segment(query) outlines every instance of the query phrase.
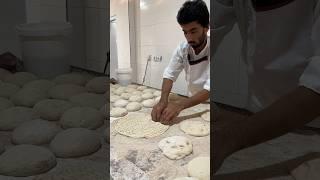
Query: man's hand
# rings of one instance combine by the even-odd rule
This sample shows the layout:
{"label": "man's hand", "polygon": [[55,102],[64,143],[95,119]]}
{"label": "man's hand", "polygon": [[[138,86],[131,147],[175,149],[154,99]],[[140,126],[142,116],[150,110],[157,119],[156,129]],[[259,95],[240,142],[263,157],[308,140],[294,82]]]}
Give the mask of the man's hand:
{"label": "man's hand", "polygon": [[162,114],[161,113],[160,122],[166,124],[168,123],[177,117],[184,108],[180,103],[170,102],[164,110]]}
{"label": "man's hand", "polygon": [[152,116],[152,120],[158,122],[159,122],[162,114],[165,108],[166,108],[168,104],[167,102],[163,102],[161,101],[153,107],[151,115]]}

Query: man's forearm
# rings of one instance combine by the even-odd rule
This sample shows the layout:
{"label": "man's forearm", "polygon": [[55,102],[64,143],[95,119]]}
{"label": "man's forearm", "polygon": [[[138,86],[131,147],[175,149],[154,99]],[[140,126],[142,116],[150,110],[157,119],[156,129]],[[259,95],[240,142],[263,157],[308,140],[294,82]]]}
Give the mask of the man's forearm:
{"label": "man's forearm", "polygon": [[180,104],[181,106],[182,104],[183,109],[184,109],[194,106],[203,102],[204,102],[209,99],[210,95],[210,91],[204,89],[200,91],[194,95],[186,99],[179,102]]}
{"label": "man's forearm", "polygon": [[168,102],[168,97],[171,91],[173,85],[173,81],[169,79],[165,78],[163,78],[162,88],[161,93],[161,97],[160,101],[163,102]]}
{"label": "man's forearm", "polygon": [[236,143],[232,145],[235,151],[264,142],[271,139],[278,137],[298,128],[311,121],[320,115],[320,95],[311,90],[304,87],[300,87],[285,96],[284,96],[271,105],[265,109],[255,114],[244,120],[236,122],[232,124],[229,130],[229,137],[231,141]]}

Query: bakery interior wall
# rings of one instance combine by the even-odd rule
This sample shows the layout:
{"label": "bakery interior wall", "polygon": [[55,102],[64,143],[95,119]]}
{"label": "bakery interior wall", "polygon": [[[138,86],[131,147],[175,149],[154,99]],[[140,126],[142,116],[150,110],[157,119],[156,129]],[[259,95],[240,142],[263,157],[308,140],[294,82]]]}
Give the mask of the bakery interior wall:
{"label": "bakery interior wall", "polygon": [[21,51],[18,37],[15,31],[15,25],[23,23],[28,23],[44,21],[69,21],[73,26],[72,43],[72,55],[70,61],[70,65],[77,67],[101,73],[103,73],[107,58],[107,54],[109,45],[107,38],[109,34],[107,32],[108,24],[107,1],[105,0],[2,0],[0,8],[1,17],[0,26],[1,31],[0,36],[0,54],[4,52],[9,51],[21,58]]}

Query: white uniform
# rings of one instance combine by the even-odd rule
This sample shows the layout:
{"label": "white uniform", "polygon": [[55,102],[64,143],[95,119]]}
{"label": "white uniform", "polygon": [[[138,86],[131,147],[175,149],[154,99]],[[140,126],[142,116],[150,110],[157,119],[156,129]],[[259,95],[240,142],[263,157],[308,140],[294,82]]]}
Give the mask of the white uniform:
{"label": "white uniform", "polygon": [[247,108],[253,112],[259,111],[290,91],[301,85],[320,93],[320,20],[319,16],[320,10],[320,5],[319,0],[296,0],[282,7],[268,11],[259,12],[255,12],[253,8],[250,0],[213,0],[214,11],[214,28],[211,33],[214,37],[213,48],[214,53],[225,35],[232,30],[234,23],[238,24],[243,42],[242,47],[242,58],[247,66],[249,90],[249,96]]}
{"label": "white uniform", "polygon": [[186,74],[186,80],[188,87],[189,97],[204,89],[210,91],[210,37],[207,38],[207,43],[204,49],[200,53],[196,55],[192,47],[186,42],[181,43],[176,49],[171,59],[169,64],[166,68],[164,72],[163,77],[164,78],[170,79],[175,82],[183,68]]}

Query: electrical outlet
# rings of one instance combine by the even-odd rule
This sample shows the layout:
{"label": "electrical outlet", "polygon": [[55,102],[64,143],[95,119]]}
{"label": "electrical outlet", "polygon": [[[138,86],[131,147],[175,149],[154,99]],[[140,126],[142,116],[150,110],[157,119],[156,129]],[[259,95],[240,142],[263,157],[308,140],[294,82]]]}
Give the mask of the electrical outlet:
{"label": "electrical outlet", "polygon": [[154,62],[161,62],[162,60],[162,56],[154,56],[153,59]]}

